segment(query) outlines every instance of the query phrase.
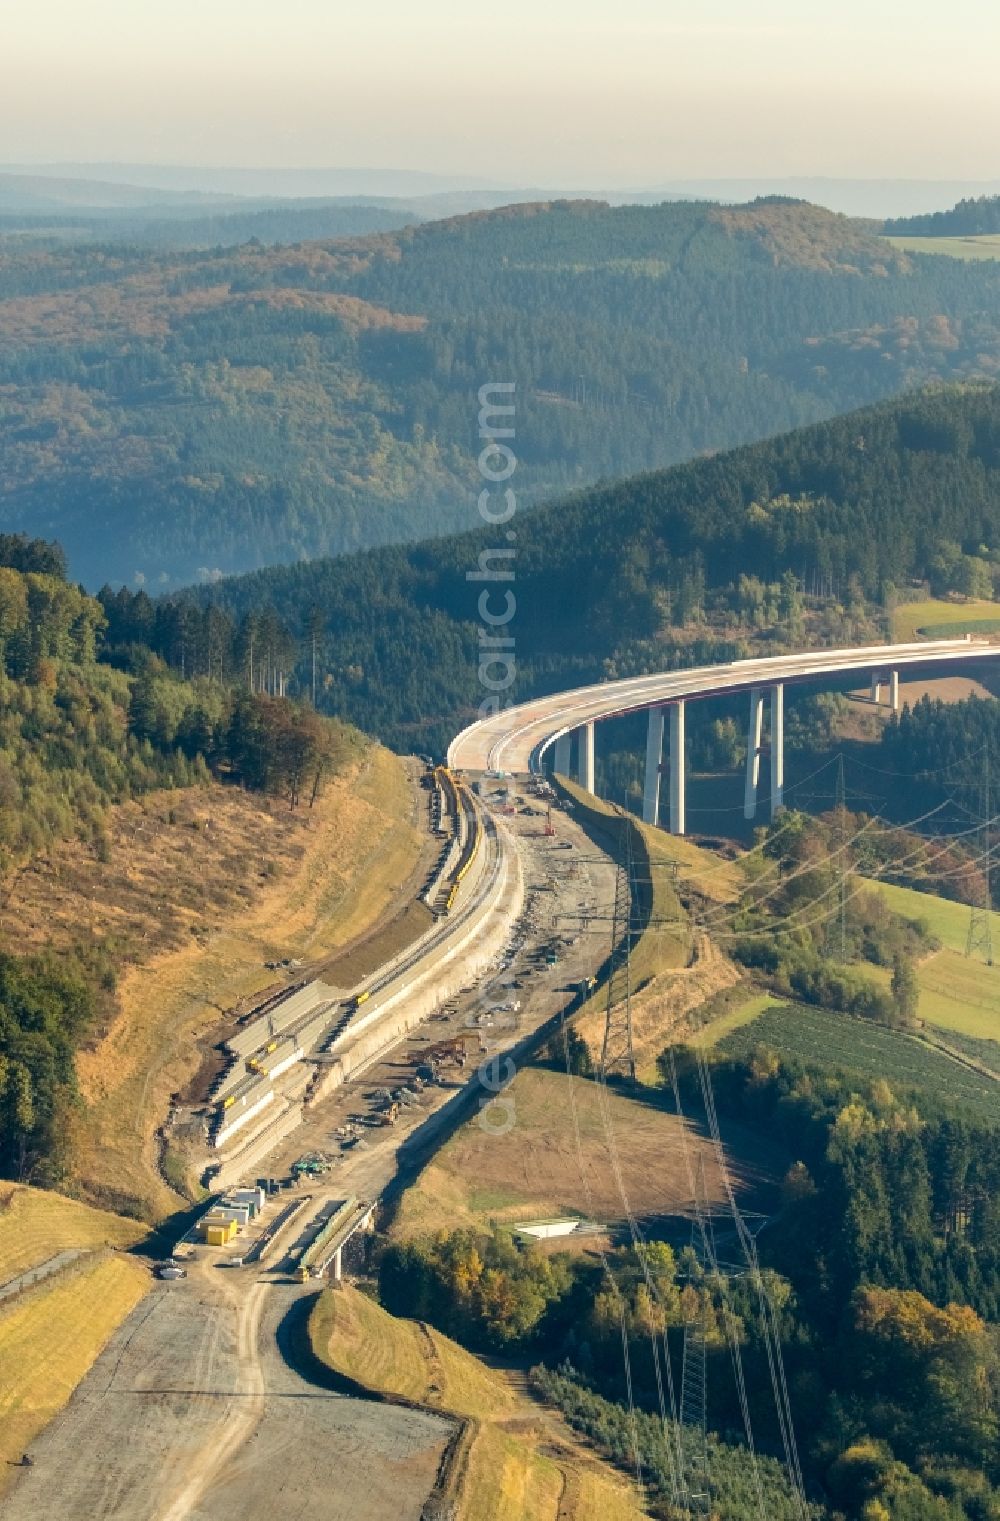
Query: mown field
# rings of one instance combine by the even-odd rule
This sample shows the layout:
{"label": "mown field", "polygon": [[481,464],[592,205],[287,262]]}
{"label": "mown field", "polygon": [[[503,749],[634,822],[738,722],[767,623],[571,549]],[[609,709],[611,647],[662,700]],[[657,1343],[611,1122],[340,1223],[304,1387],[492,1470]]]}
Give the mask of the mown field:
{"label": "mown field", "polygon": [[140,1240],[146,1229],[136,1222],[91,1207],[48,1191],[22,1186],[0,1184],[0,1285],[67,1249],[95,1250],[104,1247],[128,1247]]}
{"label": "mown field", "polygon": [[[944,949],[965,953],[970,917],[969,906],[934,894],[886,883],[879,883],[878,889],[891,911],[910,919],[922,919]],[[991,916],[992,932],[1000,947],[1000,912],[993,911]]]}
{"label": "mown field", "polygon": [[926,236],[888,236],[885,240],[902,253],[921,253],[942,255],[964,260],[1000,259],[1000,234],[981,234],[979,235],[934,237]]}
{"label": "mown field", "polygon": [[923,635],[937,638],[960,637],[966,633],[1000,633],[1000,604],[989,601],[973,599],[963,602],[930,598],[897,606],[892,613],[892,640],[899,642],[913,642]]}
{"label": "mown field", "polygon": [[39,1431],[60,1411],[114,1332],[152,1284],[148,1268],[129,1257],[103,1252],[53,1278],[50,1283],[30,1291],[0,1311],[0,1493],[12,1474],[11,1467]]}
{"label": "mown field", "polygon": [[[463,1125],[424,1168],[400,1201],[390,1232],[397,1239],[464,1226],[487,1230],[495,1223],[508,1225],[573,1215],[614,1226],[627,1217],[623,1189],[632,1212],[639,1217],[692,1213],[688,1160],[697,1174],[704,1163],[704,1185],[709,1201],[724,1199],[723,1185],[711,1143],[694,1127],[660,1108],[618,1090],[547,1068],[523,1069],[504,1094],[511,1104],[511,1129],[499,1136],[472,1120]],[[750,1192],[782,1176],[790,1162],[783,1152],[737,1126],[727,1133],[730,1173],[739,1188]]]}
{"label": "mown field", "polygon": [[636,1521],[645,1513],[632,1486],[578,1444],[560,1418],[518,1393],[503,1372],[493,1370],[432,1327],[393,1317],[359,1291],[347,1288],[323,1294],[310,1318],[310,1337],[315,1354],[341,1374],[373,1391],[409,1400],[470,1422],[465,1464],[456,1463],[453,1490],[447,1497],[458,1521],[504,1521],[515,1516],[522,1521]]}
{"label": "mown field", "polygon": [[[879,889],[892,911],[913,919],[924,919],[942,949],[922,959],[917,968],[920,991],[918,1014],[922,1021],[976,1040],[1000,1040],[1000,964],[988,965],[980,952],[970,957],[965,954],[971,913],[968,906],[915,890],[882,884]],[[991,927],[997,956],[1000,960],[1000,913],[991,913]],[[887,986],[890,976],[887,968],[869,970],[874,979]]]}
{"label": "mown field", "polygon": [[757,1046],[767,1046],[793,1061],[843,1072],[865,1085],[883,1078],[900,1094],[908,1090],[951,1112],[991,1123],[1000,1123],[1000,1089],[994,1081],[968,1069],[914,1037],[838,1013],[800,1005],[772,1005],[750,1023],[732,1032],[718,1044],[721,1054],[745,1059]]}

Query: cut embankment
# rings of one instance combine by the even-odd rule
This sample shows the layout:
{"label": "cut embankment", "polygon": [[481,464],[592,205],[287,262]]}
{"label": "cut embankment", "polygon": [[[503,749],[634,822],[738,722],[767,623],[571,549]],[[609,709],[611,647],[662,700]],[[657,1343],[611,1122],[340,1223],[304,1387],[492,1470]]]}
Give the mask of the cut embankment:
{"label": "cut embankment", "polygon": [[[620,860],[624,858],[627,830],[633,865],[633,915],[643,927],[632,946],[629,969],[633,1051],[638,1071],[643,1078],[653,1078],[656,1058],[665,1045],[686,1038],[691,1014],[705,1001],[740,982],[741,973],[705,934],[693,930],[684,903],[691,901],[718,905],[733,902],[739,893],[739,866],[681,837],[642,824],[630,816],[624,816],[567,779],[559,777],[558,786],[571,801],[576,816],[599,844]],[[596,1060],[603,1047],[608,995],[607,985],[601,987],[573,1023]],[[624,969],[619,965],[611,987],[613,1004],[625,1000]]]}
{"label": "cut embankment", "polygon": [[[403,907],[405,886],[417,874],[428,837],[418,826],[414,794],[400,759],[375,746],[329,782],[315,809],[294,811],[218,787],[197,794],[198,819],[183,834],[184,872],[156,871],[144,863],[140,897],[147,915],[177,923],[178,931],[167,946],[150,937],[151,955],[136,954],[119,981],[116,1013],[102,1036],[77,1055],[77,1070],[84,1106],[73,1124],[71,1186],[95,1202],[155,1219],[175,1210],[179,1201],[160,1171],[156,1131],[175,1092],[182,1091],[212,1054],[224,1012],[275,980],[264,964],[292,957],[314,965],[355,942],[384,917]],[[130,883],[136,857],[126,854],[106,865],[110,882]],[[158,837],[171,844],[178,824],[160,823]],[[227,876],[227,888],[213,886],[219,876]],[[105,895],[116,902],[113,884]]]}
{"label": "cut embankment", "polygon": [[343,1377],[368,1391],[454,1416],[463,1426],[439,1478],[438,1495],[443,1512],[465,1521],[613,1521],[636,1521],[645,1514],[634,1488],[594,1457],[569,1431],[560,1418],[519,1394],[504,1373],[491,1369],[448,1338],[425,1324],[394,1318],[360,1292],[349,1288],[327,1291],[316,1304],[309,1324],[314,1353]]}
{"label": "cut embankment", "polygon": [[[11,1290],[0,1301],[0,1476],[0,1491],[10,1476],[9,1464],[16,1462],[31,1440],[64,1404],[116,1328],[146,1292],[151,1282],[148,1267],[116,1250],[134,1245],[145,1233],[141,1225],[53,1193],[24,1186],[0,1186],[0,1286]],[[49,1267],[52,1274],[25,1288],[25,1278]]]}
{"label": "cut embankment", "polygon": [[16,1276],[37,1267],[57,1254],[70,1250],[95,1251],[105,1247],[124,1248],[133,1245],[147,1233],[139,1223],[88,1206],[55,1193],[26,1186],[0,1184],[0,1287]]}
{"label": "cut embankment", "polygon": [[152,1286],[149,1270],[137,1260],[108,1250],[81,1260],[50,1281],[31,1290],[0,1311],[0,1457],[0,1491],[12,1475],[11,1468],[36,1435],[62,1409],[115,1330]]}

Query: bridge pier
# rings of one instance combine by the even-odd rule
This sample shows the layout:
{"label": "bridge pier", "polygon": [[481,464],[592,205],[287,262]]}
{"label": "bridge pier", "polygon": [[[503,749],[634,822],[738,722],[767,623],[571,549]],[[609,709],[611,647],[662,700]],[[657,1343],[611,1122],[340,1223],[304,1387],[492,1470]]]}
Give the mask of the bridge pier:
{"label": "bridge pier", "polygon": [[334,1254],[331,1266],[330,1275],[333,1281],[338,1283],[342,1281],[342,1262],[343,1246],[341,1245]]}
{"label": "bridge pier", "polygon": [[572,735],[567,733],[556,740],[554,751],[554,772],[566,776],[570,776]]}
{"label": "bridge pier", "polygon": [[783,806],[784,762],[783,683],[775,683],[770,690],[770,810],[772,820]]}
{"label": "bridge pier", "polygon": [[670,705],[669,808],[669,822],[670,832],[675,835],[685,835],[686,829],[685,723],[685,703],[681,700]]}
{"label": "bridge pier", "polygon": [[877,706],[881,704],[881,696],[882,678],[881,673],[873,672],[871,678],[871,684],[870,695],[872,703]]}
{"label": "bridge pier", "polygon": [[744,814],[745,820],[753,820],[756,815],[757,790],[759,782],[763,727],[763,693],[761,688],[751,688],[750,699],[750,716],[747,748]]}
{"label": "bridge pier", "polygon": [[889,674],[890,700],[891,711],[897,714],[900,710],[899,675],[898,669],[892,669]]}
{"label": "bridge pier", "polygon": [[656,827],[659,822],[660,780],[662,760],[664,725],[664,710],[660,706],[649,709],[648,721],[643,808],[643,822]]}
{"label": "bridge pier", "polygon": [[578,780],[581,786],[593,794],[595,790],[594,731],[594,725],[591,721],[579,727],[576,732],[578,745]]}

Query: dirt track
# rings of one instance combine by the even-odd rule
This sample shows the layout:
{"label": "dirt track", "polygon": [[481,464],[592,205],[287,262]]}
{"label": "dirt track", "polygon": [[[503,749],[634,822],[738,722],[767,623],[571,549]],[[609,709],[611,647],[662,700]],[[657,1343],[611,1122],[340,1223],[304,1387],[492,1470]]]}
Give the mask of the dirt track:
{"label": "dirt track", "polygon": [[387,1516],[417,1521],[451,1430],[448,1421],[417,1412],[344,1397],[321,1382],[310,1382],[308,1358],[301,1357],[301,1325],[314,1289],[199,1266],[186,1281],[158,1285],[119,1330],[65,1409],[32,1447],[33,1467],[23,1472],[1,1509],[5,1521],[77,1521],[80,1516],[130,1521],[247,1521],[248,1517],[282,1517],[284,1521],[381,1521]]}

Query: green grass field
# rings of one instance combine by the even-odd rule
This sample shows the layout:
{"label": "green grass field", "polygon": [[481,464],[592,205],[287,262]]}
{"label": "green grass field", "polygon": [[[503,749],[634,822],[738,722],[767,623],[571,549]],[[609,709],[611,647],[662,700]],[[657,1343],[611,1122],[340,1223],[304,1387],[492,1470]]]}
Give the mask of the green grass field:
{"label": "green grass field", "polygon": [[[977,1040],[1000,1040],[1000,964],[988,966],[980,956],[966,957],[965,950],[970,920],[969,906],[915,890],[883,884],[878,888],[891,910],[910,919],[923,918],[943,949],[921,960],[917,969],[921,991],[918,1012],[923,1021]],[[885,987],[892,975],[887,968],[868,968],[866,973]],[[991,916],[994,941],[1000,963],[1000,914],[994,911]]]}
{"label": "green grass field", "polygon": [[723,1055],[743,1058],[759,1045],[766,1045],[786,1057],[812,1066],[843,1072],[863,1086],[884,1078],[897,1093],[909,1091],[951,1111],[961,1112],[980,1120],[1000,1124],[1000,1087],[992,1080],[969,1070],[913,1037],[837,1013],[806,1006],[772,1004],[756,1019],[728,1035],[717,1047]]}
{"label": "green grass field", "polygon": [[937,638],[960,637],[966,633],[1000,633],[1000,604],[983,600],[972,600],[962,603],[932,598],[901,604],[894,609],[892,616],[893,640],[899,642],[913,642],[923,635]]}
{"label": "green grass field", "polygon": [[985,234],[964,237],[954,236],[935,237],[917,236],[889,236],[885,239],[901,252],[937,254],[965,260],[1000,259],[1000,234]]}
{"label": "green grass field", "polygon": [[[957,951],[943,950],[928,957],[917,966],[920,994],[917,1016],[926,1023],[979,1040],[1000,1039],[1000,968],[988,966]],[[892,972],[887,968],[865,967],[865,974],[882,986],[889,987]]]}
{"label": "green grass field", "polygon": [[697,1047],[706,1048],[716,1045],[737,1030],[753,1022],[768,1008],[780,1001],[774,995],[755,993],[749,990],[746,1001],[707,1024],[692,1037],[690,1044]]}
{"label": "green grass field", "polygon": [[[964,953],[970,920],[969,906],[928,893],[883,883],[878,888],[891,911],[909,919],[923,919],[943,948]],[[1000,951],[1000,913],[993,911],[991,916],[994,941]]]}

